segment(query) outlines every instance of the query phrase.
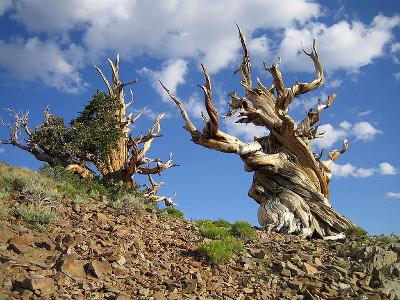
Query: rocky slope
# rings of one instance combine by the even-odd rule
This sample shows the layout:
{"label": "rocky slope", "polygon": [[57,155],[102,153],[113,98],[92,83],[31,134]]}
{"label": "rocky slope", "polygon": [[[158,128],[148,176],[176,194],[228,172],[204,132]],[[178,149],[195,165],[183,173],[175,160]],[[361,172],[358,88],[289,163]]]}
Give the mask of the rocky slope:
{"label": "rocky slope", "polygon": [[[205,240],[191,221],[171,218],[150,207],[144,209],[133,206],[124,206],[119,209],[112,208],[104,197],[98,201],[83,205],[78,205],[65,198],[58,207],[58,219],[43,232],[34,231],[12,214],[2,218],[0,226],[0,299],[222,299],[399,299],[400,293],[398,255],[400,251],[400,239],[396,236],[391,236],[390,241],[368,237],[362,240],[349,240],[337,242],[318,240],[304,240],[292,235],[268,234],[258,229],[255,238],[244,242],[245,250],[242,254],[234,256],[225,264],[210,266],[197,252],[199,244]],[[18,206],[21,201],[9,200],[7,206]]]}

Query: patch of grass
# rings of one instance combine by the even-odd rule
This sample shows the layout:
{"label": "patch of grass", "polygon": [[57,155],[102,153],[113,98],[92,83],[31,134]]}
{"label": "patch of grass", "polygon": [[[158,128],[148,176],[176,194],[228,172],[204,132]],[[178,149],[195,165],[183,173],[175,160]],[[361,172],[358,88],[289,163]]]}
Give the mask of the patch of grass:
{"label": "patch of grass", "polygon": [[226,237],[226,238],[219,240],[207,242],[201,244],[198,251],[201,256],[205,257],[210,264],[218,264],[226,262],[231,257],[233,253],[238,253],[243,250],[242,244],[233,237]]}
{"label": "patch of grass", "polygon": [[20,217],[21,219],[32,227],[42,232],[46,230],[46,225],[47,225],[54,223],[57,219],[57,217],[56,213],[29,209],[27,207],[23,206],[24,207],[19,207],[17,208],[15,207],[11,209],[11,211],[16,217]]}
{"label": "patch of grass", "polygon": [[221,227],[230,229],[232,226],[233,225],[229,222],[223,219],[218,218],[218,220],[212,222],[218,227]]}
{"label": "patch of grass", "polygon": [[248,239],[254,236],[255,235],[255,231],[248,222],[244,221],[237,221],[233,224],[232,225],[231,232],[233,236],[244,239]]}
{"label": "patch of grass", "polygon": [[204,226],[200,229],[202,236],[207,238],[215,240],[216,239],[220,239],[225,238],[231,235],[229,231],[223,228],[217,227],[212,223],[205,226]]}
{"label": "patch of grass", "polygon": [[181,211],[173,207],[167,207],[162,210],[162,213],[170,217],[172,217],[178,219],[183,219],[184,217],[184,213]]}
{"label": "patch of grass", "polygon": [[384,236],[380,236],[376,238],[376,241],[379,242],[386,244],[392,244],[394,242],[392,238]]}
{"label": "patch of grass", "polygon": [[362,228],[360,227],[349,227],[349,228],[344,231],[344,232],[346,235],[348,237],[352,239],[364,238],[367,236],[368,232]]}

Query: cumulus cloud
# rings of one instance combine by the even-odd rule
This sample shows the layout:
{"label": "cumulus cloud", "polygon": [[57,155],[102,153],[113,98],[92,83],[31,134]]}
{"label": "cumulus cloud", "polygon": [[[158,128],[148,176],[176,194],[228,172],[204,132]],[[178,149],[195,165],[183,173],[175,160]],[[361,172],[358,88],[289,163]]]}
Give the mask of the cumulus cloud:
{"label": "cumulus cloud", "polygon": [[379,130],[373,127],[370,123],[366,122],[361,122],[354,124],[354,125],[351,133],[359,140],[368,141],[372,140],[377,134],[382,134],[382,131]]}
{"label": "cumulus cloud", "polygon": [[256,126],[253,124],[239,124],[235,123],[236,119],[234,118],[227,118],[225,123],[226,125],[226,129],[228,134],[235,136],[241,139],[246,142],[252,142],[255,135],[256,136],[263,136],[268,135],[269,132],[266,128],[262,127]]}
{"label": "cumulus cloud", "polygon": [[379,164],[379,170],[382,175],[393,175],[397,174],[397,169],[388,163],[386,162]]}
{"label": "cumulus cloud", "polygon": [[[400,17],[376,16],[370,24],[343,21],[329,26],[315,21],[321,16],[324,9],[317,3],[306,0],[265,0],[231,1],[197,0],[133,1],[87,0],[41,1],[19,0],[12,6],[10,0],[1,1],[0,14],[8,9],[16,22],[25,26],[32,39],[39,39],[43,45],[53,45],[52,54],[57,53],[59,60],[66,63],[70,68],[70,77],[66,76],[65,70],[59,66],[36,71],[28,70],[32,77],[41,79],[46,84],[53,86],[61,85],[60,89],[67,90],[66,86],[81,85],[79,77],[79,65],[72,63],[71,55],[76,60],[83,54],[65,48],[72,42],[80,45],[84,51],[85,57],[98,61],[118,51],[123,59],[130,59],[145,54],[163,61],[175,61],[182,58],[186,61],[202,61],[210,73],[216,73],[240,60],[241,52],[233,20],[242,25],[247,38],[248,46],[255,61],[280,56],[284,58],[284,65],[295,70],[312,70],[312,64],[299,52],[300,40],[307,47],[315,36],[318,41],[321,60],[326,70],[357,70],[383,54],[383,50],[392,38],[392,31],[400,22]],[[38,55],[34,56],[24,50],[25,43],[14,44],[2,41],[4,48],[9,52],[15,48],[19,60],[13,65],[0,65],[18,77],[16,69],[22,68],[24,62],[42,60]],[[267,37],[264,31],[273,32],[274,44]],[[340,80],[330,82],[332,86],[338,86]],[[392,53],[397,52],[397,46],[393,44]],[[55,75],[53,81],[48,72]]]}
{"label": "cumulus cloud", "polygon": [[386,175],[393,175],[397,174],[397,169],[393,166],[386,162],[382,162],[378,167],[366,168],[361,168],[363,167],[358,168],[350,163],[343,165],[333,163],[331,167],[333,173],[335,177],[348,177],[348,176],[364,178],[369,177],[375,174]]}
{"label": "cumulus cloud", "polygon": [[12,0],[3,0],[1,1],[0,2],[0,17],[4,14],[6,10],[12,7]]}
{"label": "cumulus cloud", "polygon": [[332,147],[336,142],[345,140],[344,138],[352,136],[357,140],[361,140],[365,142],[373,140],[377,134],[382,134],[383,132],[375,128],[374,126],[367,122],[360,122],[353,124],[346,121],[340,122],[339,128],[334,128],[331,124],[327,124],[321,125],[318,129],[319,132],[325,132],[325,135],[321,138],[315,139],[311,141],[311,145],[315,148],[322,149],[326,149]]}
{"label": "cumulus cloud", "polygon": [[43,42],[39,38],[35,37],[27,40],[20,38],[7,42],[0,40],[0,67],[8,70],[15,76],[23,80],[34,80],[38,79],[43,81],[46,85],[56,88],[68,93],[77,93],[86,87],[86,83],[83,80],[81,75],[77,70],[80,61],[69,60],[68,57],[74,57],[83,52],[82,48],[74,44],[65,49],[61,49],[58,44],[52,41]]}
{"label": "cumulus cloud", "polygon": [[310,48],[314,37],[318,42],[318,51],[321,62],[326,71],[333,71],[341,69],[352,72],[358,72],[359,68],[372,63],[373,59],[383,55],[385,46],[389,44],[393,37],[392,30],[400,25],[400,16],[388,17],[378,14],[369,25],[357,21],[353,22],[342,21],[336,24],[329,26],[318,22],[310,23],[303,28],[288,28],[285,32],[285,36],[281,44],[279,51],[280,55],[285,58],[285,65],[292,70],[312,70],[312,65],[308,60],[304,59],[304,55],[300,50],[300,41],[304,44],[306,49]]}
{"label": "cumulus cloud", "polygon": [[400,199],[400,193],[389,192],[386,194],[386,198]]}
{"label": "cumulus cloud", "polygon": [[[184,77],[187,72],[187,61],[180,59],[170,60],[164,63],[160,71],[158,72],[163,83],[169,89],[171,93],[175,94],[177,90],[178,85],[185,83]],[[162,98],[164,102],[172,103],[169,96],[165,91],[160,84],[157,76],[157,72],[144,67],[138,72],[148,78],[151,83],[153,87],[159,94]]]}

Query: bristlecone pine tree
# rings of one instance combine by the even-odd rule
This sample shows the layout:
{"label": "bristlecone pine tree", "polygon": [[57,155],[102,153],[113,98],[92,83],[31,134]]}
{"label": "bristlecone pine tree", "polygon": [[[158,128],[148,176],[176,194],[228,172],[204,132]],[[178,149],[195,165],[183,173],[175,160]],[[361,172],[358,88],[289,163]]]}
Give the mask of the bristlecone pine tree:
{"label": "bristlecone pine tree", "polygon": [[[147,158],[146,154],[155,138],[160,137],[160,121],[165,114],[159,115],[146,135],[134,138],[129,134],[132,129],[128,128],[142,115],[143,111],[133,118],[132,114],[126,115],[126,108],[133,103],[133,94],[131,89],[132,100],[127,104],[124,99],[124,87],[136,82],[137,80],[127,83],[121,83],[119,77],[119,56],[118,54],[115,63],[108,59],[112,72],[112,80],[111,85],[98,66],[94,65],[107,86],[108,94],[97,92],[89,103],[76,119],[72,120],[68,128],[62,118],[52,115],[47,107],[44,112],[46,121],[31,131],[28,126],[28,113],[18,113],[12,110],[8,109],[13,121],[9,123],[1,122],[10,129],[9,139],[1,140],[2,144],[11,144],[34,155],[36,159],[47,163],[51,166],[61,165],[84,176],[89,172],[87,167],[89,163],[93,164],[106,180],[112,180],[116,182],[122,182],[130,186],[136,185],[132,176],[137,173],[148,175],[152,186],[147,188],[147,196],[154,201],[165,201],[167,205],[173,205],[171,198],[156,195],[157,189],[164,183],[156,184],[151,177],[152,174],[159,174],[167,168],[178,166],[172,163],[171,153],[167,162],[163,164],[160,158],[154,159]],[[27,136],[20,140],[22,130]]]}
{"label": "bristlecone pine tree", "polygon": [[186,124],[184,128],[191,133],[193,143],[222,152],[238,154],[245,164],[245,171],[254,173],[253,182],[248,194],[260,205],[258,212],[259,223],[269,230],[298,234],[305,237],[316,236],[324,237],[335,236],[354,224],[347,218],[338,214],[329,203],[329,193],[328,184],[332,176],[331,165],[349,147],[345,139],[342,151],[334,150],[329,153],[327,160],[321,160],[322,152],[319,156],[314,155],[310,146],[310,140],[321,136],[313,125],[318,122],[322,111],[330,106],[336,95],[329,96],[327,103],[323,104],[319,101],[318,108],[309,110],[305,119],[296,126],[294,121],[287,113],[289,105],[294,98],[320,87],[324,81],[323,70],[318,58],[315,42],[311,53],[304,52],[314,63],[316,76],[313,81],[306,83],[297,83],[289,89],[285,87],[278,65],[269,68],[264,64],[265,70],[273,76],[273,82],[270,88],[266,88],[257,77],[258,87],[253,87],[251,76],[251,64],[244,36],[238,25],[240,39],[243,50],[243,62],[235,73],[240,71],[242,79],[240,83],[245,89],[245,97],[238,98],[236,92],[231,93],[230,109],[226,117],[233,116],[238,110],[241,117],[237,122],[265,127],[269,130],[269,136],[254,137],[254,142],[244,143],[237,138],[220,131],[218,115],[212,101],[211,83],[206,68],[202,65],[205,76],[205,85],[201,86],[205,96],[205,105],[209,118],[202,116],[206,124],[202,131],[197,130],[189,118],[181,102],[160,82],[163,87],[180,109],[182,117]]}

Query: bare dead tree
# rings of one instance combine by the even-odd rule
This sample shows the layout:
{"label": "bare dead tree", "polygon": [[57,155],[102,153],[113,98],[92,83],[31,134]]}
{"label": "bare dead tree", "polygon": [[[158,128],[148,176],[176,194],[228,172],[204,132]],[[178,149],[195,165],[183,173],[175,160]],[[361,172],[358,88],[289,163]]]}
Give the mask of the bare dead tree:
{"label": "bare dead tree", "polygon": [[321,136],[314,125],[319,121],[321,112],[330,106],[336,95],[330,95],[326,105],[319,101],[318,108],[309,110],[305,119],[296,126],[294,121],[287,113],[288,107],[294,98],[320,87],[324,81],[324,73],[318,57],[315,41],[311,53],[306,52],[303,48],[305,54],[311,58],[314,64],[316,75],[313,81],[305,83],[298,82],[290,88],[285,87],[279,67],[280,59],[278,64],[267,67],[264,62],[265,70],[272,75],[273,81],[271,86],[267,89],[257,77],[257,87],[253,87],[251,76],[251,63],[243,33],[238,25],[239,35],[243,50],[243,60],[241,65],[235,72],[240,72],[242,79],[240,83],[245,89],[245,97],[238,98],[236,92],[230,93],[231,99],[228,103],[230,108],[227,117],[239,112],[240,118],[237,123],[250,123],[267,128],[269,132],[268,136],[254,138],[254,142],[246,143],[233,136],[220,131],[218,115],[212,101],[211,81],[206,69],[202,64],[205,77],[205,84],[201,86],[205,96],[205,105],[209,119],[203,116],[206,123],[202,131],[198,130],[191,121],[181,101],[176,98],[159,79],[162,86],[179,108],[183,119],[186,123],[184,127],[191,135],[193,143],[222,152],[238,154],[244,163],[246,172],[254,172],[253,183],[248,193],[260,206],[258,212],[259,223],[267,229],[282,232],[294,233],[307,237],[314,235],[324,237],[337,235],[354,224],[347,218],[338,214],[329,203],[329,191],[328,186],[332,173],[330,168],[333,161],[346,151],[348,146],[346,138],[342,151],[335,150],[329,153],[327,160],[321,161],[322,152],[316,159],[310,145],[310,140]]}

